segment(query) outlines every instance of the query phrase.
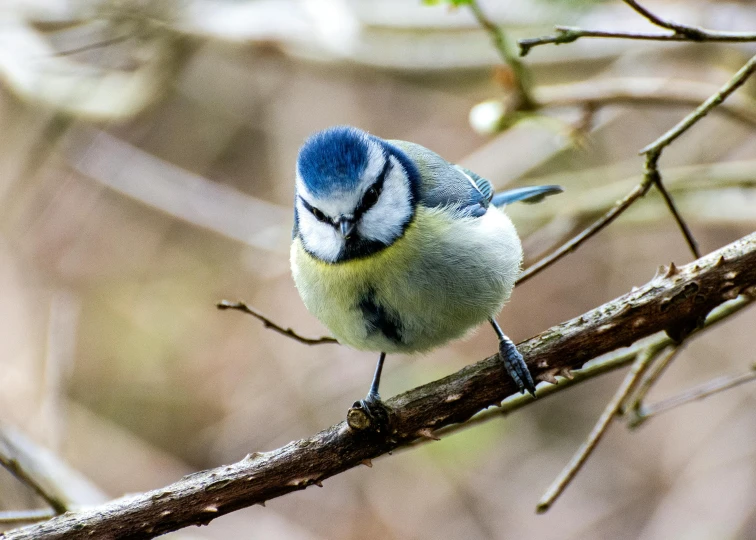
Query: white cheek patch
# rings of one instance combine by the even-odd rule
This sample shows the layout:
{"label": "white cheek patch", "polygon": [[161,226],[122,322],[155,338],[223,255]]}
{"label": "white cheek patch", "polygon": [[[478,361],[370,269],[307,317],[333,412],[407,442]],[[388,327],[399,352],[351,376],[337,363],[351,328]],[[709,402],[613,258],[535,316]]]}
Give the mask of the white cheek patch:
{"label": "white cheek patch", "polygon": [[317,220],[301,201],[297,200],[297,210],[299,234],[306,250],[322,260],[330,262],[336,261],[340,252],[344,245],[344,240],[332,225]]}
{"label": "white cheek patch", "polygon": [[383,188],[376,204],[363,215],[358,225],[359,235],[365,239],[376,240],[386,244],[390,244],[403,233],[404,225],[408,222],[412,215],[411,191],[408,179],[398,161],[392,155],[391,160],[392,167],[384,182]]}

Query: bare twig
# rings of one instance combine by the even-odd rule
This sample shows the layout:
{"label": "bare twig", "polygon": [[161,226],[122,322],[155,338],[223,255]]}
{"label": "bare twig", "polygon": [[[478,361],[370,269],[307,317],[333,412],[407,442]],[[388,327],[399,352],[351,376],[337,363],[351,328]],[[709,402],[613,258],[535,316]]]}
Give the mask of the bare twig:
{"label": "bare twig", "polygon": [[0,465],[8,471],[21,482],[28,486],[52,508],[57,514],[61,514],[67,511],[67,505],[63,500],[48,490],[39,482],[35,476],[24,468],[16,457],[12,456],[12,450],[0,441]]}
{"label": "bare twig", "polygon": [[[205,524],[224,514],[305,488],[410,443],[417,438],[432,435],[434,430],[466,420],[481,410],[516,392],[515,384],[507,377],[498,356],[494,355],[445,378],[414,389],[386,401],[390,419],[388,429],[353,430],[342,422],[306,439],[295,441],[273,452],[251,454],[238,463],[193,474],[165,488],[111,502],[105,505],[66,514],[44,523],[0,534],[6,540],[34,540],[103,538],[136,540],[149,538],[190,525]],[[534,376],[544,378],[569,368],[579,368],[589,360],[664,330],[676,337],[694,331],[709,312],[737,293],[749,294],[756,286],[756,232],[730,245],[679,269],[673,276],[660,275],[644,286],[518,345]]]}
{"label": "bare twig", "polygon": [[646,194],[651,184],[648,180],[644,178],[641,183],[631,190],[624,198],[620,200],[602,216],[591,225],[563,244],[553,252],[538,261],[523,271],[516,283],[521,284],[539,273],[556,262],[569,253],[573,251],[586,241],[611,223],[638,199]]}
{"label": "bare twig", "polygon": [[642,149],[639,153],[648,155],[654,152],[660,152],[721,103],[736,90],[746,82],[756,69],[756,56],[754,56],[741,68],[736,72],[730,80],[686,117],[656,140]]}
{"label": "bare twig", "polygon": [[650,350],[646,349],[637,355],[631,369],[609,403],[608,403],[588,437],[568,464],[554,481],[539,501],[536,507],[538,513],[546,512],[569,484],[582,467],[608,429],[610,423],[618,413],[623,402],[632,390],[655,356]]}
{"label": "bare twig", "polygon": [[236,302],[231,302],[226,300],[222,300],[215,306],[221,310],[226,310],[230,309],[240,311],[254,317],[263,322],[264,326],[303,344],[310,345],[328,344],[339,343],[336,339],[326,336],[315,338],[310,338],[299,335],[292,328],[284,328],[275,323],[255,309],[240,301]]}
{"label": "bare twig", "polygon": [[516,109],[520,111],[533,110],[537,108],[537,104],[533,97],[533,93],[529,70],[519,59],[512,49],[507,37],[501,27],[491,21],[481,8],[476,0],[470,0],[468,6],[478,22],[491,36],[491,38],[497,50],[504,61],[512,70],[514,77],[514,82],[518,97],[518,103]]}
{"label": "bare twig", "polygon": [[37,509],[33,510],[9,511],[0,512],[0,525],[5,524],[17,524],[32,523],[49,520],[50,519],[57,515],[54,511],[47,509]]}
{"label": "bare twig", "polygon": [[633,395],[628,398],[623,405],[622,415],[626,417],[632,416],[636,416],[642,405],[642,401],[655,383],[681,350],[682,346],[675,346],[669,348],[666,354],[656,359],[646,372],[641,380],[638,384]]}
{"label": "bare twig", "polygon": [[684,36],[691,40],[698,41],[704,40],[707,33],[707,31],[700,28],[685,25],[663,19],[642,6],[634,0],[622,0],[630,7],[652,23],[657,26],[671,30],[676,34]]}
{"label": "bare twig", "polygon": [[750,32],[733,32],[712,30],[686,25],[663,19],[639,4],[634,0],[622,0],[629,6],[653,24],[660,27],[672,31],[668,33],[620,32],[594,30],[588,30],[574,27],[562,26],[555,26],[556,35],[524,39],[518,41],[521,56],[526,56],[533,47],[546,44],[558,44],[570,43],[584,37],[597,38],[614,38],[634,40],[714,42],[749,42],[756,41],[756,33]]}
{"label": "bare twig", "polygon": [[637,427],[650,418],[694,401],[699,400],[746,383],[756,380],[756,364],[750,371],[740,374],[720,377],[689,389],[677,395],[651,405],[639,407],[629,419],[628,426],[632,428]]}

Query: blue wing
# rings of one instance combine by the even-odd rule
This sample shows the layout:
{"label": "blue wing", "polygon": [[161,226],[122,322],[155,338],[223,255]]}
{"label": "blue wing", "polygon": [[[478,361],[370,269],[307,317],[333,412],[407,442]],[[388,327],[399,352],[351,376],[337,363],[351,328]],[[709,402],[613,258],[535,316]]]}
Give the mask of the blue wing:
{"label": "blue wing", "polygon": [[530,203],[538,202],[547,196],[564,191],[561,187],[552,185],[517,188],[496,194],[492,185],[488,180],[465,168],[448,162],[435,153],[422,146],[404,141],[392,140],[387,142],[400,160],[410,159],[419,172],[419,202],[428,207],[454,207],[468,216],[477,217],[484,215],[490,205],[501,206],[518,201]]}
{"label": "blue wing", "polygon": [[563,192],[563,187],[556,185],[546,185],[544,186],[531,186],[511,189],[494,195],[491,200],[491,204],[497,207],[506,205],[520,201],[530,204],[540,202],[547,196]]}

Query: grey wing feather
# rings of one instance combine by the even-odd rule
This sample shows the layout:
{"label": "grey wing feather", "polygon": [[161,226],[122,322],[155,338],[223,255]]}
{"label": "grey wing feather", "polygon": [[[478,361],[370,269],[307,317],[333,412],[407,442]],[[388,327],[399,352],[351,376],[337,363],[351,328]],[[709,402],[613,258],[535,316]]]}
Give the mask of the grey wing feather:
{"label": "grey wing feather", "polygon": [[480,185],[475,179],[476,175],[472,175],[466,170],[451,164],[435,153],[422,146],[404,141],[393,140],[388,142],[400,148],[414,161],[418,168],[421,176],[420,197],[420,203],[427,207],[455,207],[464,213],[475,217],[479,217],[485,214],[489,204],[491,190],[489,182],[485,190],[480,190]]}

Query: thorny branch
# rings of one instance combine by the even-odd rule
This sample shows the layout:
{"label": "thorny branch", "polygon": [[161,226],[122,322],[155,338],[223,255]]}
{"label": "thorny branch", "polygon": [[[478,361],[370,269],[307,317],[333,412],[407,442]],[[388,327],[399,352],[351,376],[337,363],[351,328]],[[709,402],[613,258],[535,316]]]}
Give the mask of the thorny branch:
{"label": "thorny branch", "polygon": [[[409,391],[386,401],[390,411],[388,426],[371,426],[361,431],[350,429],[344,421],[314,435],[270,452],[251,454],[238,463],[190,475],[165,488],[117,500],[102,506],[65,514],[47,522],[0,534],[3,540],[112,538],[146,539],[190,525],[206,524],[223,514],[313,485],[320,485],[326,479],[421,438],[435,437],[435,430],[465,421],[477,413],[517,391],[495,355],[444,378]],[[577,369],[590,360],[664,330],[674,341],[681,341],[700,326],[714,308],[741,295],[756,294],[756,232],[709,255],[678,269],[672,265],[646,285],[574,319],[552,328],[518,345],[534,375],[543,381],[569,369]]]}

